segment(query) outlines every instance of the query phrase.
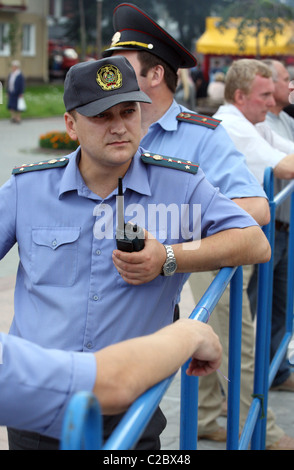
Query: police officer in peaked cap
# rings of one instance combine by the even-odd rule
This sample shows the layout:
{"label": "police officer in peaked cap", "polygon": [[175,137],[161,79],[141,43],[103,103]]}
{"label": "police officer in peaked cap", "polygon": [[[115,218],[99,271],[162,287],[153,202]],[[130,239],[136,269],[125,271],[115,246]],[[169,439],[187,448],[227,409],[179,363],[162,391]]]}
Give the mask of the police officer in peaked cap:
{"label": "police officer in peaked cap", "polygon": [[[238,151],[220,122],[212,116],[202,116],[176,102],[174,98],[177,84],[177,72],[179,68],[195,67],[196,61],[192,54],[154,21],[150,16],[133,4],[123,3],[115,8],[113,16],[114,34],[111,45],[103,54],[107,55],[124,55],[131,63],[136,72],[140,88],[153,100],[150,105],[141,104],[143,137],[140,144],[151,152],[182,158],[198,164],[212,185],[219,188],[221,192],[251,214],[261,226],[268,223],[269,213],[267,198],[260,184],[248,169],[244,155]],[[196,303],[203,293],[203,286],[208,286],[211,281],[208,273],[199,273],[190,275],[190,286]],[[250,337],[249,323],[243,321],[242,332]],[[245,397],[249,382],[242,387]],[[199,412],[199,431],[201,426],[201,417]],[[225,345],[228,341],[223,337],[222,341]],[[201,398],[199,393],[199,403],[201,406]],[[221,306],[222,298],[218,305]]]}
{"label": "police officer in peaked cap", "polygon": [[169,64],[175,72],[179,68],[190,68],[195,66],[197,62],[194,56],[181,44],[177,41],[162,28],[149,16],[135,5],[127,3],[123,3],[114,8],[113,19],[113,24],[115,32],[110,47],[103,53],[104,57],[111,55],[114,51],[125,50],[135,50],[148,51],[162,59]]}

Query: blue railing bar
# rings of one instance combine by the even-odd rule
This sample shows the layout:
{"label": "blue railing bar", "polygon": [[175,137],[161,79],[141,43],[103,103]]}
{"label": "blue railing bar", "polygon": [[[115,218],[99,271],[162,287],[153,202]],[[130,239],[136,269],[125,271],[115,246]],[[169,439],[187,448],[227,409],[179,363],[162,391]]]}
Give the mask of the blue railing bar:
{"label": "blue railing bar", "polygon": [[237,268],[225,267],[220,270],[207,289],[192,312],[190,318],[198,320],[207,323],[208,319],[218,302],[232,278]]}
{"label": "blue railing bar", "polygon": [[293,318],[294,288],[294,191],[291,195],[290,214],[290,222],[288,248],[288,276],[287,281],[288,285],[287,292],[287,308],[286,327],[286,331],[293,333]]}
{"label": "blue railing bar", "polygon": [[290,195],[294,190],[294,181],[288,182],[290,183],[273,198],[273,202],[278,206],[284,202]]}
{"label": "blue railing bar", "polygon": [[[174,377],[174,376],[161,382],[146,392],[140,397],[135,402],[130,408],[103,447],[104,451],[109,449],[116,450],[130,449],[134,446],[140,437],[139,432],[143,432],[148,423],[152,414],[153,414]],[[210,299],[206,292],[198,304],[206,304],[195,308],[189,318],[205,321],[206,313],[212,311],[231,279],[234,273],[237,268],[223,268],[218,274],[208,289],[211,294]],[[189,378],[191,386],[194,378]],[[144,429],[141,429],[143,425]]]}
{"label": "blue railing bar", "polygon": [[260,413],[261,407],[261,402],[258,398],[254,398],[249,409],[242,433],[240,437],[239,446],[239,450],[247,450],[250,444],[256,423]]}
{"label": "blue railing bar", "polygon": [[229,357],[228,374],[229,378],[228,391],[228,405],[227,428],[227,450],[237,450],[239,442],[239,423],[240,401],[240,387],[241,365],[242,323],[242,305],[243,283],[243,271],[241,266],[236,271],[231,281],[230,290],[229,340]]}
{"label": "blue railing bar", "polygon": [[86,392],[79,392],[73,396],[69,404],[65,417],[63,425],[60,450],[97,450],[101,449],[102,441],[102,418],[99,404],[96,398],[92,393]]}
{"label": "blue railing bar", "polygon": [[277,372],[286,352],[287,352],[288,345],[291,339],[292,335],[289,331],[288,333],[286,333],[282,339],[280,344],[271,362],[269,372],[269,387],[270,387],[274,379]]}
{"label": "blue railing bar", "polygon": [[272,251],[272,255],[268,264],[267,279],[268,284],[267,291],[267,296],[263,295],[263,302],[267,307],[267,311],[265,314],[263,328],[265,332],[265,358],[264,363],[259,363],[259,372],[263,367],[263,384],[260,392],[263,400],[262,406],[263,410],[264,418],[259,421],[261,431],[259,449],[264,451],[266,444],[266,435],[267,415],[268,401],[269,379],[270,355],[271,332],[272,318],[273,279],[274,254],[275,246],[275,217],[276,205],[273,201],[274,197],[274,176],[272,168],[270,168],[271,177],[269,178],[270,188],[265,188],[266,192],[270,198],[270,203],[271,220],[268,226],[269,230],[268,237]]}
{"label": "blue railing bar", "polygon": [[148,424],[152,416],[159,404],[164,394],[170,385],[175,375],[157,384],[143,394],[133,403],[111,435],[103,447],[103,450],[123,450],[132,449],[135,445]]}
{"label": "blue railing bar", "polygon": [[[266,433],[266,420],[268,400],[268,389],[273,380],[274,376],[273,370],[278,367],[283,357],[279,352],[279,363],[275,361],[271,370],[270,365],[270,352],[271,330],[272,299],[273,285],[273,255],[269,264],[270,267],[268,281],[268,298],[264,300],[267,304],[268,311],[267,320],[265,324],[266,330],[266,357],[264,365],[264,382],[262,395],[263,397],[263,404],[265,416],[265,419],[261,420],[260,425],[261,432],[260,449],[265,449]],[[265,175],[265,180],[269,185],[265,186],[265,190],[269,197],[271,213],[271,221],[269,225],[269,239],[272,249],[273,254],[274,252],[275,244],[275,213],[276,205],[282,203],[291,193],[291,216],[290,220],[293,223],[293,182],[288,185],[275,199],[273,195],[274,187],[274,178],[272,169],[268,169],[268,175],[270,172],[270,176],[266,181],[266,172]],[[293,294],[292,290],[289,286],[293,286],[293,282],[289,281],[288,286],[287,295],[289,308],[293,303]],[[289,268],[288,277],[293,275],[293,263],[289,258],[288,263]],[[291,234],[293,230],[293,224],[291,231],[291,223],[289,240],[291,241]],[[293,254],[293,246],[291,242],[292,248],[291,246],[292,253],[289,252],[292,259]],[[286,353],[286,347],[285,345],[280,347],[283,348]],[[292,332],[293,325],[289,327]],[[293,321],[293,316],[291,313],[291,317]],[[288,337],[288,342],[290,341],[290,337]],[[290,320],[286,322],[290,324]]]}
{"label": "blue railing bar", "polygon": [[180,450],[197,450],[198,426],[198,384],[199,382],[198,377],[193,377],[187,376],[186,371],[190,361],[186,361],[188,362],[181,367],[181,401],[180,424],[180,442],[179,446]]}
{"label": "blue railing bar", "polygon": [[[265,328],[269,321],[269,303],[258,294],[258,309],[256,321],[256,342],[255,363],[254,386],[254,395],[259,395],[261,400],[263,400],[264,394],[264,381],[266,376],[268,376],[268,369],[266,365],[267,334],[265,332]],[[268,283],[269,276],[270,262],[259,266],[258,281],[259,288],[258,293],[263,292],[267,292],[269,288]],[[263,423],[265,419],[257,421],[253,436],[251,449],[258,450],[262,449],[261,438],[263,430]]]}
{"label": "blue railing bar", "polygon": [[[181,401],[181,415],[180,438],[180,450],[193,450],[197,449],[197,437],[198,415],[198,410],[196,405],[198,402],[198,378],[187,377],[186,373],[187,363],[182,368]],[[192,312],[190,318],[207,323],[211,314],[220,298],[231,280],[237,268],[231,268],[227,267],[220,270]],[[191,409],[189,403],[193,405]]]}
{"label": "blue railing bar", "polygon": [[[286,328],[286,332],[292,331],[293,327],[293,286],[293,255],[293,251],[294,247],[291,235],[291,229],[293,232],[293,200],[294,182],[290,182],[279,194],[274,197],[274,178],[272,169],[268,168],[265,172],[264,179],[264,188],[269,198],[271,214],[271,222],[265,229],[265,233],[269,240],[272,250],[272,257],[268,265],[260,267],[264,277],[264,282],[268,284],[268,291],[265,284],[261,285],[261,281],[259,278],[259,292],[267,293],[267,298],[262,298],[263,307],[259,311],[260,322],[258,323],[257,330],[266,328],[265,343],[265,360],[263,362],[258,359],[258,354],[256,354],[256,375],[258,378],[256,381],[255,394],[257,389],[263,400],[263,407],[266,415],[267,411],[268,393],[269,386],[272,382],[285,353],[291,336],[287,335],[283,340],[273,360],[271,365],[269,365],[269,356],[271,336],[271,319],[273,279],[273,260],[275,233],[275,209],[291,195],[291,211],[290,224],[289,247],[288,272],[287,307]],[[258,422],[253,441],[253,448],[259,443],[257,448],[263,449],[265,445],[266,433],[266,416],[265,419]],[[261,371],[262,364],[264,364],[263,387],[259,386],[262,382]],[[264,335],[257,333],[257,344],[259,344],[260,338]]]}
{"label": "blue railing bar", "polygon": [[[272,249],[272,255],[269,262],[259,265],[258,280],[257,315],[256,320],[256,340],[255,363],[254,386],[254,396],[259,396],[262,401],[262,407],[266,416],[266,410],[267,400],[265,404],[265,400],[268,393],[268,371],[269,367],[268,363],[269,339],[270,332],[267,331],[271,324],[271,313],[272,283],[274,241],[274,229],[273,225],[275,218],[275,205],[272,201],[274,196],[273,191],[273,182],[274,180],[272,168],[266,168],[264,175],[264,189],[269,199],[270,212],[271,218],[270,223],[263,228],[264,232],[268,239]],[[251,447],[254,451],[263,449],[265,445],[266,417],[263,419],[259,419],[256,424],[253,435]],[[267,294],[267,298],[263,297]]]}

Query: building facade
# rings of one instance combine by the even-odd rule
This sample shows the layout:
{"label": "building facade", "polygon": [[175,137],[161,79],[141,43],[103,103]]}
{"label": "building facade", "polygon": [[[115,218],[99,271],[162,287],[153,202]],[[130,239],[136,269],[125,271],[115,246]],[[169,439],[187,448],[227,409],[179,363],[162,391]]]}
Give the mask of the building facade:
{"label": "building facade", "polygon": [[41,81],[48,82],[48,44],[47,19],[49,12],[49,0],[0,0],[0,81],[5,80],[10,70],[11,61],[15,59],[20,60],[22,70],[27,80]]}

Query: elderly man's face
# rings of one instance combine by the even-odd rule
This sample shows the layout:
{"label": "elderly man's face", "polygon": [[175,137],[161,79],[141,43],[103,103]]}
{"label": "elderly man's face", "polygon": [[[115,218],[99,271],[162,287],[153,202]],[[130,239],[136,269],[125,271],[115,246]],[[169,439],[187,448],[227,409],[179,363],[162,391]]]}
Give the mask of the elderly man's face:
{"label": "elderly man's face", "polygon": [[278,62],[275,66],[278,75],[277,79],[274,83],[275,87],[274,97],[277,105],[283,108],[289,104],[289,84],[290,78],[288,70],[285,68],[283,64],[279,63]]}
{"label": "elderly man's face", "polygon": [[271,107],[275,105],[275,101],[273,96],[274,90],[274,83],[272,78],[267,78],[256,75],[254,79],[252,84],[251,91],[247,95],[243,93],[241,108],[240,108],[245,117],[253,124],[264,121],[267,113]]}

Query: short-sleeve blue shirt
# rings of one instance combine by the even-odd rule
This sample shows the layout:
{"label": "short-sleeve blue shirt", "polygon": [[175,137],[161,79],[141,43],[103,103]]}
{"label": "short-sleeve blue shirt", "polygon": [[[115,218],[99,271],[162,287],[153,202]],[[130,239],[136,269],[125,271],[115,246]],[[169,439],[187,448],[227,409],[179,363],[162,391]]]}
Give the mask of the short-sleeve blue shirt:
{"label": "short-sleeve blue shirt", "polygon": [[141,145],[152,152],[158,152],[169,156],[181,158],[198,163],[209,181],[214,187],[219,187],[221,192],[231,199],[246,197],[262,197],[267,198],[260,184],[249,170],[244,157],[237,149],[221,124],[217,126],[214,130],[203,126],[193,124],[189,122],[178,121],[176,117],[181,112],[189,112],[189,110],[173,101],[172,105],[164,115],[156,122],[150,125],[148,132],[141,141]]}
{"label": "short-sleeve blue shirt", "polygon": [[96,364],[94,355],[90,354],[68,352],[51,349],[45,349],[31,342],[9,335],[0,332],[0,425],[39,432],[60,439],[65,412],[70,400],[75,393],[82,391],[92,391],[95,383],[96,373]]}
{"label": "short-sleeve blue shirt", "polygon": [[[78,169],[79,154],[78,150],[69,156],[69,163],[63,167],[12,175],[10,179],[0,190],[0,258],[4,257],[14,244],[18,243],[20,260],[15,291],[15,313],[11,329],[11,333],[46,347],[78,351],[94,351],[121,340],[153,332],[172,322],[174,306],[186,275],[178,273],[170,277],[159,276],[151,282],[138,286],[131,286],[121,278],[112,262],[112,252],[116,247],[115,237],[116,219],[116,190],[103,200],[87,188]],[[234,203],[225,197],[209,183],[200,168],[196,175],[173,169],[144,164],[139,157],[143,150],[139,149],[122,181],[126,208],[149,207],[160,203],[167,207],[171,205],[188,207],[201,206],[201,236],[205,237],[221,230],[256,225],[255,221]],[[173,239],[170,230],[167,234],[150,217],[147,228],[158,236],[159,241],[171,244],[187,240],[181,231],[181,216],[177,222],[179,235]],[[100,237],[103,227],[111,236]]]}

